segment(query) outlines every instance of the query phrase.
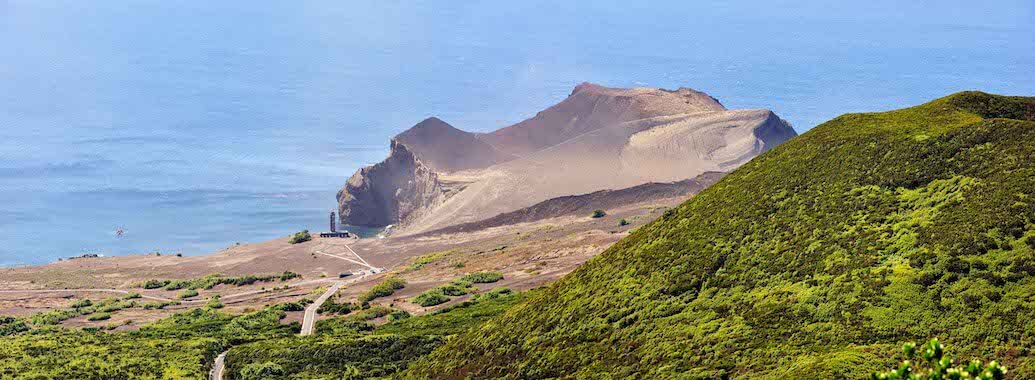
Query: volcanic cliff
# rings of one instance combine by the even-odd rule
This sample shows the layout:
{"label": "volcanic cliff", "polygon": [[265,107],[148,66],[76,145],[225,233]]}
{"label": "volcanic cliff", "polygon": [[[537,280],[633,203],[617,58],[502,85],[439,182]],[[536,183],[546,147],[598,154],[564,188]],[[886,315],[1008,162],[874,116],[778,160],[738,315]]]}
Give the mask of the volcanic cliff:
{"label": "volcanic cliff", "polygon": [[384,162],[359,170],[337,194],[342,223],[367,226],[397,225],[396,234],[411,234],[479,221],[558,197],[612,189],[621,189],[653,182],[674,182],[693,178],[706,172],[726,172],[796,135],[792,127],[769,110],[727,110],[719,101],[704,93],[686,88],[671,90],[646,88],[618,89],[585,83],[578,85],[566,99],[522,122],[488,133],[464,132],[436,118],[429,118],[393,138],[391,154]]}

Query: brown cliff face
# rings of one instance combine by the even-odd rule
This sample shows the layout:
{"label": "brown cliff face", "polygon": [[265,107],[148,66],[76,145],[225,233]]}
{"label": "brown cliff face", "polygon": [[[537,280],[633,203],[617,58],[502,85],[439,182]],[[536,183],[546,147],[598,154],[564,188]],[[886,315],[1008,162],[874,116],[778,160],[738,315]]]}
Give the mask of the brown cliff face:
{"label": "brown cliff face", "polygon": [[651,182],[678,182],[712,171],[729,171],[797,134],[788,124],[769,110],[729,110],[707,94],[686,88],[674,90],[643,88],[619,89],[585,83],[578,85],[566,99],[526,120],[490,133],[468,133],[431,117],[395,137],[392,154],[385,162],[360,170],[338,194],[342,223],[371,226],[398,224],[393,233],[399,235],[420,233],[465,223],[472,223],[525,208],[552,198],[611,189],[624,189]]}
{"label": "brown cliff face", "polygon": [[362,226],[383,226],[395,224],[405,219],[415,212],[432,206],[442,195],[438,175],[427,166],[403,144],[393,140],[388,158],[377,164],[363,168],[350,177],[344,187],[337,194],[340,218],[343,223]]}
{"label": "brown cliff face", "polygon": [[515,156],[499,151],[491,145],[479,139],[478,134],[462,131],[435,117],[426,119],[395,137],[396,141],[404,144],[430,168],[435,171],[443,173],[474,169],[480,169],[513,159]]}

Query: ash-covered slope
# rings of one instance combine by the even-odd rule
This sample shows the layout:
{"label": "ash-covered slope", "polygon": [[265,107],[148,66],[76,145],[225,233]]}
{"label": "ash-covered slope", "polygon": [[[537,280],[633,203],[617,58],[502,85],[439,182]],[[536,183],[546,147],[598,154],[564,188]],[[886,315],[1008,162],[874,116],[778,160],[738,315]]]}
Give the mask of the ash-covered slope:
{"label": "ash-covered slope", "polygon": [[915,107],[890,112],[842,115],[749,162],[697,196],[627,237],[534,297],[472,331],[454,339],[410,368],[407,378],[464,379],[627,378],[666,379],[860,379],[896,365],[902,342],[940,338],[960,360],[998,359],[1010,369],[1009,379],[1035,378],[1035,218],[1035,98],[1006,97],[968,91]]}
{"label": "ash-covered slope", "polygon": [[473,169],[481,169],[516,158],[515,156],[501,152],[488,143],[481,140],[478,134],[462,131],[435,117],[430,117],[396,136],[394,140],[405,145],[429,167],[434,171],[445,173]]}
{"label": "ash-covered slope", "polygon": [[454,233],[475,231],[493,227],[511,225],[570,215],[580,215],[587,216],[597,209],[609,210],[627,205],[674,198],[684,200],[713,184],[723,177],[726,173],[716,172],[707,172],[694,178],[675,182],[657,183],[653,182],[616,190],[602,190],[587,194],[571,195],[550,199],[522,209],[497,215],[493,217],[475,222],[453,225],[442,229],[426,232],[427,235]]}
{"label": "ash-covered slope", "polygon": [[[368,207],[344,200],[371,198],[361,193],[367,188],[344,188],[339,194],[342,221],[349,224],[368,225],[375,221],[398,225],[395,234],[411,234],[434,230],[458,224],[474,222],[523,208],[553,198],[610,189],[623,189],[650,182],[673,182],[688,179],[709,171],[729,171],[796,134],[788,124],[768,110],[727,110],[717,101],[706,94],[685,88],[673,91],[647,88],[617,89],[582,83],[565,100],[525,121],[487,134],[466,133],[436,119],[428,119],[396,137],[395,143],[404,145],[438,174],[438,181],[449,184],[451,190],[430,202],[419,200],[407,203],[432,205],[396,219],[357,218],[351,207]],[[405,203],[404,197],[395,197]]]}
{"label": "ash-covered slope", "polygon": [[720,111],[726,110],[718,101],[704,93],[685,88],[673,91],[647,88],[621,89],[609,88],[589,83],[582,83],[574,88],[568,98],[524,121],[481,136],[483,140],[503,151],[518,156],[523,156],[556,145],[594,130],[634,120],[659,116],[695,112]]}

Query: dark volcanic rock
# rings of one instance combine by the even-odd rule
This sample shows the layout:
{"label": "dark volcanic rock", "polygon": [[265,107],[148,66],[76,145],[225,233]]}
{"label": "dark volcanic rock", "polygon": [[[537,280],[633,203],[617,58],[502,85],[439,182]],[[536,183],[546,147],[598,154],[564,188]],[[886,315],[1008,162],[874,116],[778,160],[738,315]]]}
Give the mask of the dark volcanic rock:
{"label": "dark volcanic rock", "polygon": [[441,195],[441,188],[436,174],[403,144],[393,139],[389,157],[377,164],[360,169],[351,177],[337,195],[340,219],[343,223],[361,226],[384,226],[398,223],[415,211],[420,210],[435,203]]}

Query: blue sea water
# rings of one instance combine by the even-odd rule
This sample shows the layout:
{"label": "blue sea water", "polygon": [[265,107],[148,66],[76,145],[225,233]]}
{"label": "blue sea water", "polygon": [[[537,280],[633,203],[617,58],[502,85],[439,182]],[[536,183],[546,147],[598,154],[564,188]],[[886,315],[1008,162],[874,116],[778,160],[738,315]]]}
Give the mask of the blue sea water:
{"label": "blue sea water", "polygon": [[327,1],[0,0],[0,266],[36,264],[85,253],[112,255],[147,252],[203,254],[240,242],[263,241],[302,229],[323,230],[337,189],[356,168],[384,158],[389,137],[432,114],[466,130],[487,131],[521,120],[564,98],[578,82],[590,81],[612,86],[693,87],[719,98],[729,108],[771,108],[802,132],[841,113],[895,109],[966,89],[1035,96],[1035,4],[1031,1],[742,1],[720,2],[662,1]]}

